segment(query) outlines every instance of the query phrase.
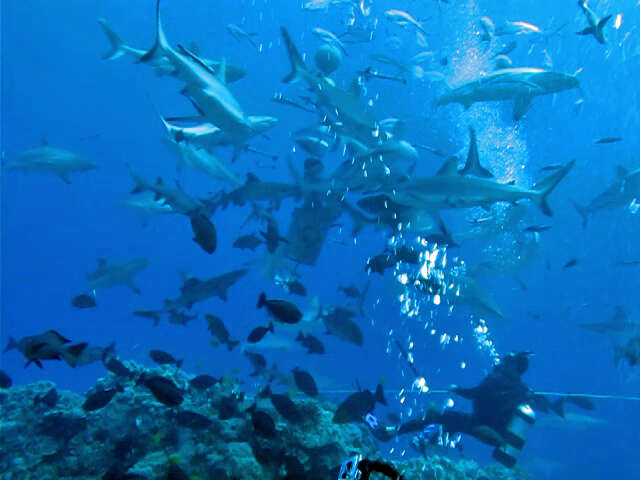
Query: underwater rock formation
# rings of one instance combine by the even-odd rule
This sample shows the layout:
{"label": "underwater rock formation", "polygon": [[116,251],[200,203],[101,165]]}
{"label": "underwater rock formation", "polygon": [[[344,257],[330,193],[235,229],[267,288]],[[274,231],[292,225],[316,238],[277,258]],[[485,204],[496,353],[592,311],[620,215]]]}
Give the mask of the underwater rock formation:
{"label": "underwater rock formation", "polygon": [[[124,362],[132,374],[128,376],[105,375],[84,397],[68,391],[56,392],[50,381],[0,390],[0,476],[1,480],[20,479],[107,479],[130,478],[164,479],[172,478],[209,479],[278,479],[282,478],[327,479],[337,478],[337,467],[352,453],[359,452],[367,456],[380,457],[376,444],[365,425],[337,425],[332,422],[335,406],[321,400],[299,397],[294,398],[295,407],[300,414],[294,422],[285,420],[275,409],[269,398],[244,395],[233,380],[225,379],[205,388],[190,383],[194,376],[174,367],[146,368],[132,362]],[[427,458],[416,458],[397,464],[406,479],[444,479],[516,478],[516,473],[508,471],[483,472],[474,461],[457,461],[435,455]],[[171,407],[160,402],[147,381],[157,376],[169,379],[181,392],[183,399],[179,405]],[[86,401],[88,397],[98,398],[107,397],[105,407],[87,411]]]}

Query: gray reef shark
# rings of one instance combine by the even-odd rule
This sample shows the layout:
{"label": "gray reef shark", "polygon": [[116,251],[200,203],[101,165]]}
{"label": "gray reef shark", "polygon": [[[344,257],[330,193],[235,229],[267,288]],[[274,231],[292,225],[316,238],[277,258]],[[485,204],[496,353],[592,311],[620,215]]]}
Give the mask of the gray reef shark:
{"label": "gray reef shark", "polygon": [[589,216],[600,210],[609,209],[613,209],[628,205],[640,198],[640,168],[630,171],[621,166],[616,166],[617,177],[607,189],[598,195],[586,206],[582,206],[575,202],[573,202],[576,209],[581,216],[584,228],[586,228]]}
{"label": "gray reef shark", "polygon": [[97,269],[87,274],[88,287],[92,290],[110,287],[116,285],[125,285],[132,289],[136,294],[141,292],[134,282],[134,277],[148,266],[149,261],[145,258],[140,258],[128,260],[108,260],[100,257],[97,262]]}
{"label": "gray reef shark", "polygon": [[510,100],[514,101],[513,119],[517,121],[526,114],[534,97],[558,92],[579,87],[579,79],[574,75],[552,72],[536,68],[508,68],[495,71],[451,89],[433,102],[436,107],[453,103],[458,103],[468,108],[474,103],[478,102]]}
{"label": "gray reef shark", "polygon": [[185,307],[184,308],[190,309],[194,304],[216,296],[226,301],[228,289],[247,273],[248,269],[239,269],[205,280],[201,280],[194,277],[186,278],[181,289],[181,295],[175,299],[165,301],[164,310],[170,311]]}
{"label": "gray reef shark", "polygon": [[4,165],[4,168],[8,170],[21,170],[25,172],[40,172],[53,174],[59,177],[67,184],[71,183],[69,176],[73,173],[89,171],[98,168],[96,164],[75,153],[59,148],[48,146],[44,140],[41,146],[26,151],[20,154],[17,159]]}
{"label": "gray reef shark", "polygon": [[[138,62],[142,59],[148,50],[133,47],[126,44],[114,30],[112,29],[104,18],[99,18],[98,21],[107,37],[110,43],[110,49],[103,55],[103,59],[110,60],[116,59],[126,55],[131,57]],[[175,67],[164,57],[158,57],[151,64],[158,74],[174,75],[176,72]],[[246,74],[242,68],[232,65],[226,64],[225,79],[228,84],[239,80],[245,76]],[[217,71],[220,67],[221,62],[207,59],[202,59],[213,71]]]}
{"label": "gray reef shark", "polygon": [[589,26],[576,34],[581,35],[593,35],[596,40],[601,44],[605,44],[607,40],[604,30],[605,26],[612,16],[608,15],[600,19],[591,8],[588,7],[586,0],[579,0],[578,5],[582,10],[588,22]]}
{"label": "gray reef shark", "polygon": [[523,188],[509,183],[502,184],[492,180],[464,175],[457,169],[458,157],[450,157],[435,176],[410,180],[396,186],[393,193],[387,192],[394,202],[414,208],[424,209],[433,212],[437,212],[441,210],[479,206],[487,208],[494,203],[503,201],[514,203],[521,199],[529,199],[536,203],[545,215],[553,215],[547,201],[547,197],[572,168],[576,161],[571,161],[560,169],[531,188]]}

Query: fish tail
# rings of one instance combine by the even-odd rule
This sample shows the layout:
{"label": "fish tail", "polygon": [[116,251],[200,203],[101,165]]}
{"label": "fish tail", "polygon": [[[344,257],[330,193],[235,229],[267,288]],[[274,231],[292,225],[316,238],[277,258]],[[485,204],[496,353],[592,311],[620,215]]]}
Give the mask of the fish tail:
{"label": "fish tail", "polygon": [[586,229],[588,221],[588,211],[586,207],[579,204],[575,201],[571,199],[571,202],[574,207],[579,214],[581,216],[582,220],[583,229]]}
{"label": "fish tail", "polygon": [[154,44],[139,60],[141,62],[147,62],[154,59],[163,52],[171,50],[171,48],[168,43],[162,25],[160,13],[160,6],[161,0],[157,0],[156,5],[156,36]]}
{"label": "fish tail", "polygon": [[116,32],[111,29],[106,20],[106,19],[102,17],[98,19],[98,23],[100,24],[110,43],[110,49],[101,57],[105,60],[112,60],[122,57],[126,52],[126,46],[122,40]]}
{"label": "fish tail", "polygon": [[257,308],[259,309],[263,307],[265,304],[267,300],[265,292],[262,292],[259,297],[257,304]]}
{"label": "fish tail", "polygon": [[227,344],[228,350],[230,351],[234,350],[232,349],[241,343],[240,342],[236,340],[230,340]]}
{"label": "fish tail", "polygon": [[302,57],[285,27],[281,27],[281,34],[283,38],[291,66],[291,72],[281,80],[286,83],[291,83],[300,79],[302,73],[306,71],[306,66]]}
{"label": "fish tail", "polygon": [[537,183],[533,187],[534,192],[535,190],[536,195],[535,199],[544,214],[548,216],[552,216],[552,212],[548,203],[547,202],[547,197],[567,174],[575,164],[575,160],[571,160],[562,168],[548,177]]}

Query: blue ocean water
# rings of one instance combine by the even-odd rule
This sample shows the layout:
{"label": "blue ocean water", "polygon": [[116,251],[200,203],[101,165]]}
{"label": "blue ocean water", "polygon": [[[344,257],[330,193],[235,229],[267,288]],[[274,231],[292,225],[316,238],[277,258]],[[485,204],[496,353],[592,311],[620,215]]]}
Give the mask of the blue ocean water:
{"label": "blue ocean water", "polygon": [[[115,342],[119,357],[150,364],[149,349],[163,349],[184,360],[186,371],[240,376],[251,390],[250,364],[240,352],[211,346],[203,317],[207,312],[221,317],[234,338],[244,338],[253,327],[267,323],[264,311],[254,308],[260,292],[294,301],[303,311],[311,308],[313,296],[324,306],[347,303],[336,287],[351,284],[361,287],[367,282],[366,260],[384,249],[390,233],[366,228],[354,238],[350,216],[344,214],[331,231],[316,265],[297,268],[310,294],[305,298],[289,296],[264,273],[265,248],[250,252],[231,248],[236,237],[262,229],[255,222],[243,225],[252,208],[248,205],[218,210],[212,218],[218,233],[218,249],[210,256],[194,243],[188,218],[174,215],[153,216],[145,227],[135,213],[119,204],[133,187],[129,165],[149,179],[160,176],[200,198],[218,192],[222,184],[188,169],[176,173],[176,156],[162,141],[165,134],[154,105],[167,116],[193,115],[193,106],[179,93],[181,82],[125,57],[110,61],[100,58],[110,47],[96,19],[104,17],[129,45],[148,49],[154,38],[154,1],[30,1],[2,3],[2,150],[7,163],[46,138],[49,144],[76,152],[98,164],[97,170],[73,175],[69,186],[54,176],[2,170],[2,343],[53,328],[71,339],[103,346]],[[349,54],[333,77],[345,89],[356,73],[373,64],[373,53],[405,61],[424,50],[434,51],[434,59],[424,70],[441,72],[452,86],[492,70],[486,43],[481,40],[480,17],[487,16],[495,23],[520,20],[540,26],[542,34],[512,36],[518,43],[510,57],[516,66],[540,67],[578,76],[581,88],[536,98],[525,118],[514,124],[510,102],[479,103],[466,110],[457,105],[434,108],[432,102],[446,87],[441,82],[409,75],[407,83],[371,79],[361,102],[369,102],[377,119],[396,117],[405,121],[405,140],[466,157],[469,124],[476,128],[481,161],[501,180],[529,185],[546,174],[539,168],[576,159],[576,165],[549,198],[554,217],[546,218],[526,199],[526,224],[551,224],[533,245],[516,243],[515,236],[465,237],[474,220],[487,214],[480,209],[448,211],[442,215],[450,231],[465,239],[447,253],[473,266],[490,260],[514,267],[479,276],[509,321],[486,319],[498,354],[520,349],[536,352],[525,380],[536,391],[579,392],[631,397],[640,390],[637,373],[623,362],[616,366],[612,339],[580,328],[579,324],[607,320],[621,304],[632,320],[638,318],[637,294],[638,266],[623,264],[640,259],[637,243],[638,217],[631,204],[595,212],[585,230],[571,200],[586,204],[615,181],[617,165],[637,169],[639,99],[635,80],[640,71],[639,9],[633,2],[600,1],[588,3],[597,13],[614,15],[607,26],[608,44],[600,45],[593,37],[574,35],[585,27],[585,17],[574,2],[416,1],[372,1],[367,19],[376,37],[369,43],[347,45]],[[242,179],[251,171],[260,178],[292,183],[287,158],[301,171],[306,154],[294,150],[292,132],[314,123],[314,116],[271,101],[277,91],[295,99],[306,87],[281,83],[290,68],[279,30],[285,25],[310,65],[321,42],[310,33],[315,26],[341,33],[354,5],[332,5],[326,10],[303,10],[301,1],[267,0],[240,1],[166,0],[161,7],[166,33],[172,45],[196,43],[206,58],[223,58],[245,69],[247,76],[229,87],[248,114],[277,116],[278,124],[250,145],[279,158],[274,162],[248,152],[231,164],[231,149],[220,149],[218,157]],[[264,355],[284,372],[298,365],[312,372],[325,396],[339,402],[356,383],[371,389],[382,379],[390,400],[389,411],[407,411],[394,392],[410,388],[414,378],[389,341],[390,329],[416,344],[416,364],[433,389],[477,383],[493,365],[493,359],[472,335],[477,316],[465,307],[434,306],[421,314],[433,319],[437,335],[422,327],[426,318],[408,319],[400,311],[398,282],[389,271],[384,277],[373,274],[362,317],[357,319],[365,335],[361,348],[318,332],[328,351],[322,358],[307,356],[296,345],[274,346]],[[597,409],[586,417],[545,424],[543,415],[532,432],[519,463],[537,478],[636,478],[639,465],[636,454],[638,402],[613,398],[596,400]],[[164,322],[157,327],[131,312],[156,308],[179,293],[182,271],[206,279],[248,264],[251,271],[230,290],[228,302],[213,299],[193,307],[201,317],[185,327]],[[106,371],[100,362],[73,369],[60,361],[24,368],[23,357],[13,350],[2,355],[1,365],[17,385],[47,379],[61,387],[83,393]],[[86,273],[94,270],[98,258],[149,258],[149,265],[136,279],[140,295],[123,286],[96,291],[97,308],[84,310],[72,308],[70,298],[86,290]],[[426,47],[417,45],[415,31],[387,21],[384,11],[404,9],[425,26]],[[421,150],[415,175],[434,175],[444,159]],[[489,463],[490,449],[469,437],[463,455]],[[229,35],[226,26],[233,23],[256,35],[260,50]],[[290,199],[274,214],[285,233],[297,200]],[[380,447],[391,457],[408,448],[403,441]],[[422,395],[417,406],[444,402],[448,396]],[[443,345],[440,333],[459,334],[464,340]],[[619,143],[595,144],[594,139],[621,136]],[[335,166],[340,150],[327,153],[326,164]],[[469,409],[468,402],[456,399],[456,408]],[[376,63],[376,68],[391,74],[395,69]],[[575,267],[562,266],[577,257]]]}

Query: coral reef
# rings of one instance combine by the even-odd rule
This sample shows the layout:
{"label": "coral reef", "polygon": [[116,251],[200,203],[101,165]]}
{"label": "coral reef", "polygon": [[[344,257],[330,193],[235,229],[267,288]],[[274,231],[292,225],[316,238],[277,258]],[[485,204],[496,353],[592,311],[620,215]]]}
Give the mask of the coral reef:
{"label": "coral reef", "polygon": [[[300,417],[294,422],[285,420],[276,410],[268,397],[253,397],[242,395],[233,379],[223,379],[208,388],[196,388],[189,382],[195,377],[175,367],[145,368],[132,362],[125,362],[132,375],[125,377],[108,373],[87,393],[87,397],[113,391],[114,395],[103,408],[86,412],[85,397],[67,391],[53,392],[54,384],[43,382],[0,390],[0,478],[25,480],[119,478],[262,479],[279,478],[336,479],[337,468],[346,457],[354,452],[380,457],[376,444],[364,424],[335,425],[332,421],[335,406],[320,400],[299,396],[293,400]],[[463,460],[456,461],[435,455],[427,458],[416,458],[397,464],[406,479],[470,480],[517,478],[517,473],[501,469],[491,472],[481,470],[475,462]],[[180,405],[171,407],[159,402],[153,391],[139,380],[143,372],[146,378],[160,375],[171,380],[184,395]],[[175,476],[175,470],[186,473],[184,477]]]}

